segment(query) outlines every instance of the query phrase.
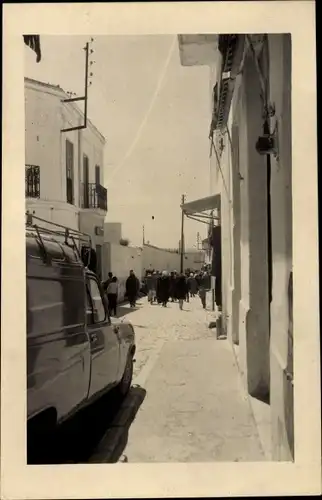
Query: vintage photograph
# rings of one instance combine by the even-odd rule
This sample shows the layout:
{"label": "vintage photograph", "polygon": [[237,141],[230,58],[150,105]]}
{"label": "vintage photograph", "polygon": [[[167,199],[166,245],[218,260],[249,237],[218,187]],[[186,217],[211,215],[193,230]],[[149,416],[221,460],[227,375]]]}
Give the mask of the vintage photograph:
{"label": "vintage photograph", "polygon": [[291,86],[292,36],[288,33],[218,33],[182,34],[170,35],[96,35],[90,36],[24,35],[25,169],[25,210],[27,373],[27,464],[223,462],[292,462],[295,458],[293,406],[292,113]]}

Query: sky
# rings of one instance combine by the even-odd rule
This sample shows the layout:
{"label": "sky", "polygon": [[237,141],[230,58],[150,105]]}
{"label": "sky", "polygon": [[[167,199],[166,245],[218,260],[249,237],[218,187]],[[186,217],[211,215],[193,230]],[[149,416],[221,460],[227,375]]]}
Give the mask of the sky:
{"label": "sky", "polygon": [[[178,247],[181,219],[180,201],[184,193],[188,202],[209,195],[209,150],[208,133],[211,118],[209,92],[209,68],[204,66],[184,67],[180,65],[177,37],[165,35],[127,36],[95,36],[91,46],[93,50],[91,60],[96,62],[90,67],[93,73],[88,100],[88,117],[106,138],[104,157],[104,184],[108,191],[108,210],[106,221],[122,223],[123,237],[128,238],[131,245],[141,245],[144,224],[146,241],[161,247]],[[41,36],[42,60],[37,65],[34,52],[25,46],[25,76],[48,83],[59,85],[66,91],[72,91],[80,96],[84,95],[85,44],[91,38],[82,36]],[[206,237],[206,225],[185,218],[185,246],[191,248],[196,247],[198,231],[202,239]]]}

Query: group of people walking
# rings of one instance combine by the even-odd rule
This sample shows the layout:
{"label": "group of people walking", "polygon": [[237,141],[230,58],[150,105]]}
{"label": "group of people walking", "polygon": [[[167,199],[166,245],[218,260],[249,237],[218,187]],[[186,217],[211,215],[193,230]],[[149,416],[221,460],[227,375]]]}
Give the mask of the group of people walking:
{"label": "group of people walking", "polygon": [[[207,271],[180,273],[173,271],[170,274],[167,270],[161,272],[153,270],[147,272],[144,281],[148,299],[151,304],[156,303],[160,304],[165,308],[170,301],[179,303],[179,308],[183,310],[183,305],[184,301],[189,302],[191,297],[199,296],[204,309],[206,309],[206,294],[210,287],[210,277]],[[109,271],[107,280],[102,283],[104,291],[107,295],[110,315],[117,316],[118,290],[118,278]],[[134,308],[141,289],[140,281],[132,269],[125,283],[125,296],[128,300],[131,308]]]}
{"label": "group of people walking", "polygon": [[192,273],[177,273],[177,271],[172,271],[169,275],[168,271],[162,271],[162,273],[154,270],[147,272],[145,280],[146,289],[148,297],[148,301],[152,304],[156,302],[166,307],[170,299],[173,302],[178,301],[180,309],[183,309],[183,305],[184,301],[189,302],[190,297],[194,297],[198,294],[201,300],[203,308],[206,309],[206,292],[210,289],[209,276],[207,272]]}
{"label": "group of people walking", "polygon": [[[113,272],[108,272],[108,279],[102,283],[104,291],[107,295],[109,307],[109,311],[110,315],[117,315],[118,289],[118,280],[116,276],[113,276]],[[125,296],[129,301],[131,309],[135,307],[137,298],[139,294],[140,288],[140,281],[136,276],[133,270],[131,270],[125,284]]]}

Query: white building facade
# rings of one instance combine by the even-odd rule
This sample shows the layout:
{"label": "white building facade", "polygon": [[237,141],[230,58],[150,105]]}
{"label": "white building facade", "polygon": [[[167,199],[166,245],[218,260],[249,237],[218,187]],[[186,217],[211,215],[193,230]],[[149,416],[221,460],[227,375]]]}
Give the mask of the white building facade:
{"label": "white building facade", "polygon": [[179,36],[181,63],[187,67],[193,64],[210,66],[211,118],[209,138],[213,140],[211,167],[213,178],[213,194],[220,197],[221,256],[222,326],[233,346],[240,369],[254,408],[260,408],[261,415],[258,424],[267,455],[274,460],[285,461],[294,460],[293,385],[293,284],[292,197],[291,79],[291,37],[287,34],[270,34],[266,35],[215,35],[211,36],[195,35]]}
{"label": "white building facade", "polygon": [[84,115],[74,102],[63,102],[69,97],[60,87],[25,78],[25,184],[26,210],[43,219],[86,233],[91,236],[93,246],[96,251],[98,263],[98,273],[101,274],[101,257],[104,238],[104,221],[107,210],[107,191],[104,185],[104,156],[105,138],[87,118],[87,128],[65,131],[65,129],[74,129],[84,124]]}

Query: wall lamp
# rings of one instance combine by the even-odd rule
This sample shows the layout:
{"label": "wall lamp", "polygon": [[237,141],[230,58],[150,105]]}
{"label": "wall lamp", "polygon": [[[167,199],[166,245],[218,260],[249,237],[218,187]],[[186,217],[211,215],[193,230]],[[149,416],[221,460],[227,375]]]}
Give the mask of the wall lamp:
{"label": "wall lamp", "polygon": [[256,144],[256,149],[259,154],[264,155],[272,155],[277,161],[279,157],[279,149],[278,132],[277,123],[273,132],[264,134],[258,137]]}
{"label": "wall lamp", "polygon": [[[278,123],[279,122],[275,121],[275,126],[273,132],[270,132],[270,128],[268,123],[266,120],[264,123],[264,131],[263,135],[259,136],[255,146],[258,153],[262,155],[272,155],[277,161],[279,158],[279,146],[278,127]],[[275,116],[275,106],[271,104],[268,108],[266,117],[271,118]]]}

